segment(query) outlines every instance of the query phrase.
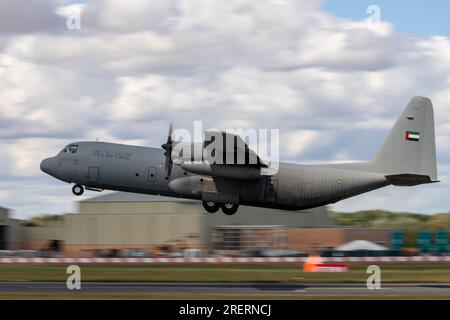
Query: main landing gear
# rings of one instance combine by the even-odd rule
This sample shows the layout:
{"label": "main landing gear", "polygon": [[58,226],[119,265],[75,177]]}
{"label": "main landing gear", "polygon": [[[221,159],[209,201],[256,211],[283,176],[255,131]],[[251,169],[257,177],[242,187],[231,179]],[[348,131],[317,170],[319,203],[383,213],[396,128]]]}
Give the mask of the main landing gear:
{"label": "main landing gear", "polygon": [[224,203],[226,204],[221,204],[221,208],[223,213],[227,215],[234,215],[237,211],[239,206],[240,205],[236,204]]}
{"label": "main landing gear", "polygon": [[233,215],[237,212],[239,205],[240,204],[232,204],[228,203],[220,204],[215,202],[209,201],[203,201],[203,206],[207,212],[214,213],[218,211],[220,209],[222,209],[222,212],[227,215]]}
{"label": "main landing gear", "polygon": [[73,194],[77,196],[81,196],[84,192],[84,187],[82,186],[83,185],[77,184],[73,186],[72,190]]}
{"label": "main landing gear", "polygon": [[220,205],[214,202],[208,201],[203,201],[203,203],[202,203],[205,210],[210,213],[214,213],[218,211],[220,209]]}

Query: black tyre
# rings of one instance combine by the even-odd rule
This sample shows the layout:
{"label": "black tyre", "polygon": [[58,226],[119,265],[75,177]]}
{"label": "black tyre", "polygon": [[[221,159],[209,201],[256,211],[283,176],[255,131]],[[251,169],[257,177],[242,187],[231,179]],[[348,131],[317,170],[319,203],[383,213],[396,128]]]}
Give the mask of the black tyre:
{"label": "black tyre", "polygon": [[221,208],[224,214],[229,215],[233,215],[237,212],[239,205],[237,204],[232,204],[226,203],[221,205]]}
{"label": "black tyre", "polygon": [[77,184],[73,186],[72,190],[73,194],[77,196],[81,196],[84,192],[84,187],[81,185]]}
{"label": "black tyre", "polygon": [[203,206],[207,212],[214,213],[218,211],[220,207],[220,205],[214,202],[208,201],[203,201]]}

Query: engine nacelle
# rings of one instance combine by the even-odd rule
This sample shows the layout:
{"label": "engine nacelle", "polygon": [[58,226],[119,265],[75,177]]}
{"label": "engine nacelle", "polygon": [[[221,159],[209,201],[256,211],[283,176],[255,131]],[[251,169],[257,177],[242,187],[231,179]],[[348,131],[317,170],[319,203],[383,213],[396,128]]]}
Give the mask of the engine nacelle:
{"label": "engine nacelle", "polygon": [[204,163],[182,163],[180,167],[184,170],[194,174],[210,176],[226,178],[241,180],[253,180],[257,179],[262,178],[261,172],[260,168],[250,167],[246,166],[232,165],[219,165]]}
{"label": "engine nacelle", "polygon": [[202,193],[203,185],[203,178],[199,176],[186,176],[188,177],[183,177],[175,179],[169,182],[168,187],[171,191],[181,196],[193,197],[201,197]]}

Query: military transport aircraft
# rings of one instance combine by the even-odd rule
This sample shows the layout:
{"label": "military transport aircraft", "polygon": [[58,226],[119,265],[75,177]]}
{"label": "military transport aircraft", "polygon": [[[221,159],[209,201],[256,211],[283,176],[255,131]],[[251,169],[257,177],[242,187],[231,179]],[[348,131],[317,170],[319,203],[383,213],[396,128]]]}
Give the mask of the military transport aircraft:
{"label": "military transport aircraft", "polygon": [[433,108],[430,100],[422,97],[414,97],[410,101],[384,142],[384,144],[371,161],[341,164],[306,165],[279,163],[276,171],[269,170],[268,165],[257,156],[239,136],[222,132],[224,139],[232,139],[234,143],[231,152],[245,152],[245,161],[239,163],[231,161],[222,163],[207,161],[193,162],[179,154],[174,160],[173,150],[177,142],[173,141],[171,129],[166,143],[159,148],[152,148],[100,142],[76,142],[70,144],[54,157],[43,160],[41,164],[41,170],[50,175],[65,182],[74,184],[72,191],[77,196],[83,194],[85,188],[89,190],[100,191],[105,189],[201,200],[205,209],[209,212],[215,212],[221,209],[227,216],[236,213],[240,204],[244,205],[292,210],[307,209],[332,203],[390,185],[399,186],[411,186],[437,182],[437,175]]}

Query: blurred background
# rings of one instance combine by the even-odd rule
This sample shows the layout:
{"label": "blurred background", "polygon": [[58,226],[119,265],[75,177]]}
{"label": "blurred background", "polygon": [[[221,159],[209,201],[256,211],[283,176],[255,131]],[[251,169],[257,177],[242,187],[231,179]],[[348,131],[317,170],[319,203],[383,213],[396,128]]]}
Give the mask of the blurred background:
{"label": "blurred background", "polygon": [[205,212],[199,201],[186,200],[117,192],[113,192],[77,202],[78,212],[56,215],[39,215],[26,220],[12,219],[10,209],[0,208],[0,257],[165,257],[180,258],[216,256],[253,257],[302,257],[317,253],[325,257],[372,256],[449,255],[448,232],[450,225],[450,214],[427,215],[408,213],[395,213],[377,210],[348,213],[331,212],[326,206],[306,211],[294,212],[243,206],[235,216],[228,216],[219,213],[213,214]]}

